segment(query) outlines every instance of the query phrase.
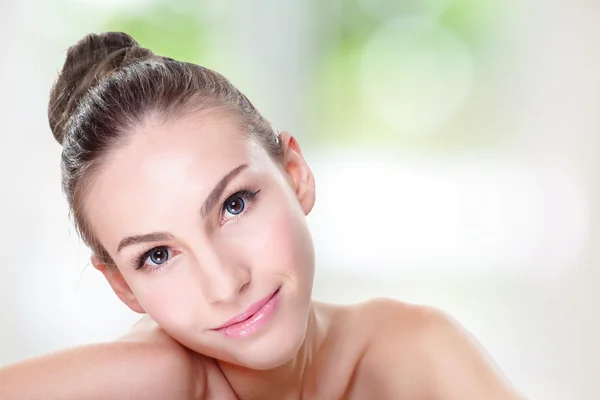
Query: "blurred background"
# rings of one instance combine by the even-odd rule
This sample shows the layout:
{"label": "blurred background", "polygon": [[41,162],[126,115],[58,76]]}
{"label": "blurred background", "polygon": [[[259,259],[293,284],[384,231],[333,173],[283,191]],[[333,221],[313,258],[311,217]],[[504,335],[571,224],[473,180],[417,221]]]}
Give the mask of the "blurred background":
{"label": "blurred background", "polygon": [[155,53],[201,64],[224,73],[278,128],[292,131],[299,140],[317,179],[318,203],[309,218],[317,249],[316,299],[349,304],[379,295],[433,305],[451,313],[485,346],[511,381],[533,399],[558,400],[599,399],[600,319],[599,313],[600,251],[600,3],[592,0],[418,0],[271,0],[210,2],[206,0],[37,0],[1,1],[0,22],[3,44],[0,67],[0,119],[2,123],[0,169],[0,253],[2,257],[0,287],[0,365],[77,344],[114,339],[139,317],[124,307],[89,263],[89,253],[76,237],[60,187],[59,155],[61,150],[48,128],[46,109],[49,90],[64,61],[66,49],[87,33],[114,30],[126,31]]}

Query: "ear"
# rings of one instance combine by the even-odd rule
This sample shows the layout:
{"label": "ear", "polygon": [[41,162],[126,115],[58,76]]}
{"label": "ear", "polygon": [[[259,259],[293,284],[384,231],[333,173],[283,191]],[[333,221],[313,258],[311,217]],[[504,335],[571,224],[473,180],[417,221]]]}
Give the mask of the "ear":
{"label": "ear", "polygon": [[303,156],[299,145],[296,139],[288,132],[282,132],[279,137],[282,142],[284,150],[283,166],[291,182],[290,182],[305,214],[308,215],[312,209],[314,205],[316,197],[314,176]]}
{"label": "ear", "polygon": [[110,266],[110,267],[103,263],[101,263],[96,255],[92,255],[91,260],[94,267],[102,273],[113,290],[120,300],[128,306],[132,311],[144,314],[145,311],[136,298],[129,286],[116,266]]}

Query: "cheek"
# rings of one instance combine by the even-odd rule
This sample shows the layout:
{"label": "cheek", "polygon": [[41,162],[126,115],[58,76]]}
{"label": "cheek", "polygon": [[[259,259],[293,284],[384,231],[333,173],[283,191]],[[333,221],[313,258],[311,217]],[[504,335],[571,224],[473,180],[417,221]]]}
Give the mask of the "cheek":
{"label": "cheek", "polygon": [[284,275],[296,275],[304,273],[312,273],[314,266],[314,255],[311,237],[306,224],[305,217],[298,207],[298,211],[293,207],[285,207],[278,203],[264,209],[270,210],[258,217],[252,225],[255,233],[247,236],[250,238],[247,249],[253,260],[252,264],[257,268],[270,268],[269,272],[280,273]]}
{"label": "cheek", "polygon": [[193,316],[199,313],[198,306],[204,303],[200,300],[200,289],[193,274],[188,273],[187,265],[178,265],[170,270],[152,272],[148,273],[156,276],[149,276],[132,288],[139,302],[147,313],[166,331],[176,331],[190,327],[194,325]]}

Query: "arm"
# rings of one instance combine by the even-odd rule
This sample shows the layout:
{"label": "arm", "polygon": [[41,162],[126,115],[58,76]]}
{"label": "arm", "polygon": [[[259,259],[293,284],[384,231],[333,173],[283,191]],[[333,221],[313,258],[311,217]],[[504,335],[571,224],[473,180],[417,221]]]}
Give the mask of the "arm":
{"label": "arm", "polygon": [[[371,363],[379,373],[377,389],[381,398],[400,398],[446,400],[483,399],[492,400],[520,400],[524,399],[505,378],[491,359],[470,335],[457,323],[441,312],[435,309],[395,304],[390,306],[389,317],[383,331],[382,338],[373,345]],[[375,367],[376,362],[380,363]]]}
{"label": "arm", "polygon": [[202,399],[205,387],[204,371],[198,371],[198,366],[190,352],[158,330],[138,327],[128,335],[115,342],[82,346],[0,368],[0,398],[7,400],[20,399],[75,399],[79,400],[94,399]]}

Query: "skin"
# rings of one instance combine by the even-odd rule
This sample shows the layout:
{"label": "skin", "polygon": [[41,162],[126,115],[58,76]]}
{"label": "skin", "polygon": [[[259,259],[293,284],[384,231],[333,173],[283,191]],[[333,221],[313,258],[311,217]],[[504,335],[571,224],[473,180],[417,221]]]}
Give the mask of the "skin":
{"label": "skin", "polygon": [[[89,224],[117,266],[107,266],[93,256],[93,265],[102,272],[119,298],[133,310],[147,315],[128,334],[113,343],[80,348],[0,370],[0,381],[11,378],[13,393],[29,393],[29,399],[43,394],[25,386],[24,376],[37,376],[45,382],[44,393],[56,393],[56,398],[102,398],[98,391],[109,378],[114,384],[112,398],[160,398],[203,399],[352,399],[379,398],[412,399],[521,399],[478,346],[458,324],[439,311],[381,298],[350,306],[336,306],[311,300],[315,261],[312,240],[305,221],[315,202],[315,181],[295,139],[286,132],[279,136],[285,149],[283,160],[275,161],[258,144],[244,134],[232,113],[212,108],[165,123],[152,116],[130,134],[127,141],[111,154],[94,178],[84,205]],[[229,338],[214,329],[279,287],[280,299],[274,318],[258,333],[242,339]],[[75,363],[79,366],[74,376],[85,384],[77,392],[48,378],[45,366],[60,374]],[[149,260],[139,270],[136,256],[158,246],[168,247],[169,259],[159,266]],[[259,194],[240,198],[246,206],[241,214],[233,215],[222,204],[242,188]],[[241,165],[245,166],[230,180],[212,208],[203,205],[221,179]],[[165,238],[118,247],[124,238],[158,232],[169,233]]]}

